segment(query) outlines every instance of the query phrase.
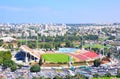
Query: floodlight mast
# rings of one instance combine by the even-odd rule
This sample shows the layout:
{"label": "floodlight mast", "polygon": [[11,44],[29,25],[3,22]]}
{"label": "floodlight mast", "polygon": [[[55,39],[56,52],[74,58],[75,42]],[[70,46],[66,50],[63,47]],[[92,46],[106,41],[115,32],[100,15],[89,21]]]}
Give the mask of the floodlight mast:
{"label": "floodlight mast", "polygon": [[37,37],[36,44],[37,46],[36,45],[38,51],[38,34],[37,32]]}
{"label": "floodlight mast", "polygon": [[84,26],[83,25],[82,36],[82,51],[83,49],[83,36],[84,32],[83,34],[84,30]]}
{"label": "floodlight mast", "polygon": [[[26,64],[28,62],[27,53],[26,51],[25,60]],[[27,45],[27,32],[25,30],[26,42],[26,47]]]}

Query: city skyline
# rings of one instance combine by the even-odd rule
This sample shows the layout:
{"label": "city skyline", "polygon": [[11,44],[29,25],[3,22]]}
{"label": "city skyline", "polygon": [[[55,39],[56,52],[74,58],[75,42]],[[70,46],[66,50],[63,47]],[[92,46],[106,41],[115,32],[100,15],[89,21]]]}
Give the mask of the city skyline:
{"label": "city skyline", "polygon": [[102,0],[98,1],[94,0],[74,0],[76,1],[70,0],[59,0],[61,1],[53,0],[42,1],[36,0],[37,1],[31,0],[19,0],[21,1],[11,0],[13,1],[3,0],[5,1],[1,1],[0,6],[0,22],[3,23],[108,23],[119,22],[120,18],[120,13],[119,9],[120,5],[119,6],[120,1],[118,0],[105,0],[107,1]]}
{"label": "city skyline", "polygon": [[0,79],[120,79],[120,10],[119,12],[120,4],[119,6],[120,0],[42,0],[5,0],[1,0],[0,5]]}

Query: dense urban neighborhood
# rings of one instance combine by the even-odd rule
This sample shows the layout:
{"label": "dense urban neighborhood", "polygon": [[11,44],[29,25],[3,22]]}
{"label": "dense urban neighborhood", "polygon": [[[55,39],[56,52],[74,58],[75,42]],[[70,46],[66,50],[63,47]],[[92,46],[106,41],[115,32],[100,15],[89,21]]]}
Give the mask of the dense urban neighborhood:
{"label": "dense urban neighborhood", "polygon": [[51,24],[53,23],[47,24],[20,24],[8,23],[4,24],[2,22],[0,25],[0,78],[3,79],[99,79],[97,78],[112,79],[120,79],[120,27],[120,23],[106,24]]}

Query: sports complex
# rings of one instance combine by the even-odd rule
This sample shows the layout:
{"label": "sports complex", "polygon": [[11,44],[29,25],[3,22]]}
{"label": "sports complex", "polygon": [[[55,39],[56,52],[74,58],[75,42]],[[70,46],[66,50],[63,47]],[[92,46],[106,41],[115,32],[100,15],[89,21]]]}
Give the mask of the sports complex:
{"label": "sports complex", "polygon": [[45,65],[49,66],[49,64],[52,64],[54,66],[56,63],[58,67],[58,63],[60,65],[64,65],[62,64],[66,65],[71,64],[73,65],[75,63],[92,62],[94,60],[99,58],[99,55],[93,51],[88,51],[83,49],[73,48],[60,48],[59,51],[54,51],[56,52],[52,51],[48,51],[36,50],[31,49],[25,45],[24,45],[20,47],[20,53],[18,54],[19,56],[18,55],[19,59],[18,57],[17,60],[21,59],[25,60],[23,61],[28,63],[29,62],[35,61],[37,62],[41,59],[42,59],[43,65],[44,67],[44,65],[47,66]]}

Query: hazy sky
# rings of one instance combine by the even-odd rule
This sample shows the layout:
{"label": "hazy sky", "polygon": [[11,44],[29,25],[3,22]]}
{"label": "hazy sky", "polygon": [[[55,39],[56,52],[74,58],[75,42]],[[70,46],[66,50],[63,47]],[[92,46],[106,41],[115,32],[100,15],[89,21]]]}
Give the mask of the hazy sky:
{"label": "hazy sky", "polygon": [[5,23],[9,22],[14,23],[34,23],[107,23],[116,22],[120,22],[120,0],[1,0],[0,3],[0,23]]}

